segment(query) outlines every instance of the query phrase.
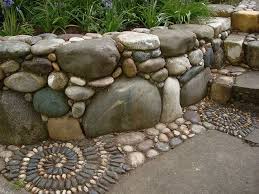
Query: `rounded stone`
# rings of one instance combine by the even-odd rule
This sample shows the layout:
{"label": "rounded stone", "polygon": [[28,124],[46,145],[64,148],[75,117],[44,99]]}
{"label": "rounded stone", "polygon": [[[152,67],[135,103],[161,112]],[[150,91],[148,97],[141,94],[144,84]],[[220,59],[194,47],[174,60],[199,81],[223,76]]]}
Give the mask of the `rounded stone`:
{"label": "rounded stone", "polygon": [[19,72],[14,74],[13,74],[10,76],[6,78],[5,77],[4,83],[7,87],[13,90],[21,92],[34,92],[38,90],[43,87],[46,83],[46,79],[42,77],[31,73],[25,72]]}
{"label": "rounded stone", "polygon": [[104,78],[103,78],[89,82],[88,81],[88,86],[95,87],[99,88],[106,87],[114,83],[114,78],[112,77],[106,77]]}
{"label": "rounded stone", "polygon": [[165,81],[168,77],[168,70],[165,68],[164,68],[160,70],[151,75],[152,80],[156,81],[157,82],[161,82]]}
{"label": "rounded stone", "polygon": [[134,62],[131,58],[128,58],[124,60],[122,66],[123,71],[126,76],[129,77],[135,77],[137,73],[137,68]]}
{"label": "rounded stone", "polygon": [[0,44],[0,58],[16,58],[23,57],[30,53],[31,47],[26,43],[19,41],[1,41]]}
{"label": "rounded stone", "polygon": [[86,106],[84,102],[77,102],[73,104],[72,109],[72,114],[74,118],[81,118],[79,117],[83,116],[84,112],[85,112]]}
{"label": "rounded stone", "polygon": [[199,65],[200,61],[201,62],[203,58],[203,52],[199,49],[196,50],[191,52],[190,52],[188,56],[189,60],[192,65]]}
{"label": "rounded stone", "polygon": [[20,66],[20,64],[13,60],[9,60],[11,61],[7,61],[1,64],[0,67],[3,71],[5,74],[12,73],[17,72],[15,71],[19,70]]}
{"label": "rounded stone", "polygon": [[158,89],[147,81],[143,79],[139,78],[121,78],[114,83],[106,90],[101,91],[93,98],[91,103],[88,107],[85,115],[83,119],[83,125],[86,133],[90,136],[96,136],[106,134],[113,132],[119,132],[132,130],[143,129],[154,126],[158,122],[160,118],[161,110],[161,98]]}
{"label": "rounded stone", "polygon": [[64,43],[65,41],[62,39],[56,39],[52,38],[54,39],[47,39],[41,40],[31,47],[31,50],[32,54],[37,55],[46,55],[55,51],[57,47],[58,47]]}
{"label": "rounded stone", "polygon": [[153,149],[151,149],[146,152],[146,157],[149,158],[153,158],[159,155],[159,152]]}
{"label": "rounded stone", "polygon": [[77,101],[86,100],[93,96],[95,92],[94,90],[88,87],[72,86],[70,86],[66,88],[65,93],[70,99]]}
{"label": "rounded stone", "polygon": [[159,135],[159,130],[158,130],[154,128],[149,128],[147,129],[146,130],[146,134],[150,136],[155,136]]}
{"label": "rounded stone", "polygon": [[206,128],[201,125],[193,124],[192,124],[190,129],[191,129],[192,132],[196,134],[200,134],[206,132]]}
{"label": "rounded stone", "polygon": [[135,151],[134,150],[133,146],[128,145],[125,145],[125,147],[124,145],[122,149],[124,149],[122,150],[128,153],[131,152]]}
{"label": "rounded stone", "polygon": [[167,126],[172,130],[174,130],[178,129],[178,125],[175,123],[171,123]]}
{"label": "rounded stone", "polygon": [[71,83],[79,86],[83,86],[86,85],[86,81],[83,79],[79,77],[75,77],[73,75],[70,79],[70,81]]}
{"label": "rounded stone", "polygon": [[119,67],[113,72],[112,76],[114,79],[119,77],[122,73],[122,69],[123,68]]}
{"label": "rounded stone", "polygon": [[49,87],[55,90],[60,90],[64,89],[68,82],[68,77],[62,72],[52,72],[48,77],[48,83]]}
{"label": "rounded stone", "polygon": [[56,53],[51,53],[48,55],[48,59],[52,62],[55,62],[57,59],[56,55],[54,54]]}
{"label": "rounded stone", "polygon": [[169,151],[170,148],[168,144],[169,143],[159,142],[155,144],[155,147],[158,151],[165,152]]}
{"label": "rounded stone", "polygon": [[172,148],[173,148],[179,145],[183,142],[180,138],[172,138],[169,143],[169,144],[171,147]]}
{"label": "rounded stone", "polygon": [[31,60],[27,60],[22,63],[22,66],[24,70],[30,72],[35,73],[41,75],[45,75],[50,73],[53,69],[51,62],[47,59],[45,58],[35,57]]}
{"label": "rounded stone", "polygon": [[165,58],[153,58],[155,59],[150,59],[146,61],[139,64],[138,65],[138,70],[144,73],[150,73],[155,72],[160,69],[164,67],[166,63],[164,59]]}
{"label": "rounded stone", "polygon": [[166,66],[168,70],[170,76],[171,75],[181,75],[186,72],[186,71],[192,67],[190,63],[188,58],[184,56],[178,56],[180,57],[176,57],[168,58],[166,60]]}
{"label": "rounded stone", "polygon": [[33,104],[36,111],[46,115],[50,117],[59,117],[65,115],[69,110],[69,106],[67,103],[67,98],[64,94],[63,92],[56,91],[50,88],[45,88],[35,93],[33,100]]}
{"label": "rounded stone", "polygon": [[135,145],[143,141],[144,141],[145,135],[143,133],[139,132],[130,132],[132,133],[128,133],[122,134],[117,137],[117,141],[119,144],[126,145]]}
{"label": "rounded stone", "polygon": [[187,110],[184,114],[183,116],[185,120],[190,121],[193,123],[200,123],[201,121],[201,119],[199,113],[198,113],[194,111]]}
{"label": "rounded stone", "polygon": [[168,142],[169,140],[167,136],[168,135],[164,135],[166,134],[161,133],[158,138],[160,142]]}
{"label": "rounded stone", "polygon": [[153,141],[149,139],[150,140],[146,140],[140,143],[139,143],[137,147],[139,151],[141,151],[145,152],[154,146],[154,145]]}
{"label": "rounded stone", "polygon": [[133,153],[129,153],[128,158],[128,162],[131,166],[135,168],[143,164],[144,164],[145,160],[145,157],[143,153],[139,152],[131,152]]}
{"label": "rounded stone", "polygon": [[175,120],[175,122],[177,125],[181,125],[185,123],[185,122],[184,118],[179,118]]}
{"label": "rounded stone", "polygon": [[138,51],[134,51],[132,55],[132,56],[134,60],[135,61],[140,63],[141,62],[142,62],[146,61],[151,58],[151,54],[150,52]]}

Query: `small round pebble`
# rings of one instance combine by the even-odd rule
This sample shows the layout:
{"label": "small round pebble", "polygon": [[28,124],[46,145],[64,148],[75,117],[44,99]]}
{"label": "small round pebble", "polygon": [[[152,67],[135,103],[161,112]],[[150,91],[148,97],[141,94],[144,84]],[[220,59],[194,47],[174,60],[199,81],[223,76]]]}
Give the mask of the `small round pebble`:
{"label": "small round pebble", "polygon": [[165,152],[169,151],[170,148],[168,143],[159,142],[155,144],[155,147],[158,151]]}
{"label": "small round pebble", "polygon": [[168,142],[169,140],[167,136],[165,134],[161,133],[158,138],[160,142]]}
{"label": "small round pebble", "polygon": [[175,122],[177,125],[181,125],[185,123],[185,122],[184,118],[179,118],[175,120]]}
{"label": "small round pebble", "polygon": [[151,149],[146,152],[146,157],[149,158],[153,158],[159,155],[159,152],[154,149]]}
{"label": "small round pebble", "polygon": [[146,130],[146,134],[150,136],[155,136],[159,135],[159,130],[158,130],[154,128],[149,128],[147,129]]}
{"label": "small round pebble", "polygon": [[123,146],[122,150],[123,148],[123,151],[130,153],[128,152],[133,152],[134,150],[133,146],[128,145],[124,145],[126,146]]}

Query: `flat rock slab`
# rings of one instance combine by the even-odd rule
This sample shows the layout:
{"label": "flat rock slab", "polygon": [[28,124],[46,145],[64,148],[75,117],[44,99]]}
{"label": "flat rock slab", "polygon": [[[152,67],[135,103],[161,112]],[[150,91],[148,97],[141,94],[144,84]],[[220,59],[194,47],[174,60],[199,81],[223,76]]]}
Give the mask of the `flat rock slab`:
{"label": "flat rock slab", "polygon": [[253,89],[259,90],[259,71],[250,71],[252,72],[247,72],[241,75],[236,78],[236,81],[234,85],[236,87],[244,88]]}
{"label": "flat rock slab", "polygon": [[109,194],[156,194],[161,193],[165,194],[184,193],[233,193],[237,194],[250,193],[258,193],[259,189],[258,181],[259,165],[259,148],[253,148],[246,144],[243,144],[240,139],[215,131],[209,131],[202,135],[198,136],[169,152],[137,169],[130,174],[130,176],[125,176],[121,178],[119,184],[114,186],[114,188],[110,190]]}

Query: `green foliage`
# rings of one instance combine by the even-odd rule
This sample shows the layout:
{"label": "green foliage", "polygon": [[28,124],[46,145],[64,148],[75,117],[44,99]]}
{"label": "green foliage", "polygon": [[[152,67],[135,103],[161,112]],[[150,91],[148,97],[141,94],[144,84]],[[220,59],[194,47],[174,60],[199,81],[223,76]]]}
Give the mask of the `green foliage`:
{"label": "green foliage", "polygon": [[33,0],[33,4],[31,0],[16,0],[14,8],[19,7],[18,11],[14,11],[6,20],[2,28],[2,34],[9,35],[13,35],[21,33],[30,34],[34,33],[34,29],[38,32],[65,32],[66,26],[78,26],[83,32],[105,32],[127,30],[136,27],[144,27],[149,28],[160,25],[166,26],[172,23],[188,23],[201,17],[206,17],[210,15],[206,0],[126,0],[112,0],[113,4],[111,8],[107,8],[102,4],[102,0]]}

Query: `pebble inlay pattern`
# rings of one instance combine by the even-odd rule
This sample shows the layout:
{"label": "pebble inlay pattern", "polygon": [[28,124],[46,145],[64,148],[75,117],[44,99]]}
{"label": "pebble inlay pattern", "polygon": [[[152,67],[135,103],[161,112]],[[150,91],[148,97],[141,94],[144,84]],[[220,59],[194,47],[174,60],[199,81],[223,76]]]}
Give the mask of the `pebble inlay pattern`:
{"label": "pebble inlay pattern", "polygon": [[246,136],[255,129],[254,128],[251,112],[245,112],[238,109],[232,105],[228,106],[225,106],[211,102],[207,102],[207,103],[201,105],[200,110],[202,120],[208,122],[212,124],[216,127],[216,130],[227,133],[234,136],[237,136],[241,138]]}
{"label": "pebble inlay pattern", "polygon": [[4,175],[8,180],[23,180],[26,184],[25,189],[33,193],[45,194],[46,193],[58,193],[62,194],[77,193],[90,193],[92,194],[105,193],[110,185],[115,183],[118,179],[118,174],[124,173],[130,169],[125,163],[124,155],[120,151],[116,145],[112,141],[108,142],[101,140],[82,146],[76,145],[72,143],[44,143],[39,146],[27,146],[16,151],[14,155],[8,163],[7,163]]}

